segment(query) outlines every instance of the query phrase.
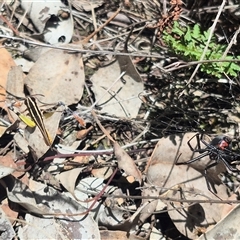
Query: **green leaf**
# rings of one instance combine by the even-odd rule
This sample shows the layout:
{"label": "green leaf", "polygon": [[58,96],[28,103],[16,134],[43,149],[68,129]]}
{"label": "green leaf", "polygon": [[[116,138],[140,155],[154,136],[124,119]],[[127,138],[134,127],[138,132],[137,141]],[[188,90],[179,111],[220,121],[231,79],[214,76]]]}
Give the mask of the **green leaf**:
{"label": "green leaf", "polygon": [[210,35],[210,30],[206,31],[204,31],[202,37],[202,39],[203,41],[207,41]]}
{"label": "green leaf", "polygon": [[188,26],[186,34],[184,36],[184,40],[191,43],[192,42],[193,43],[191,30]]}
{"label": "green leaf", "polygon": [[193,28],[193,32],[192,33],[194,38],[200,39],[199,38],[200,34],[201,36],[200,31],[200,26],[197,24],[195,24]]}
{"label": "green leaf", "polygon": [[[180,26],[178,22],[175,21],[172,29],[172,33],[165,32],[164,30],[162,39],[169,48],[169,50],[188,61],[199,60],[201,57],[207,42],[210,35],[210,30],[206,31],[201,31],[200,25],[196,24],[192,27],[184,27]],[[240,65],[234,62],[211,62],[213,63],[201,64],[200,70],[210,75],[217,77],[221,77],[225,73],[232,77],[236,77],[240,71]],[[217,59],[221,59],[224,53],[227,46],[223,44],[219,44],[214,40],[217,39],[213,36],[211,40],[206,54],[204,59],[212,60]],[[226,58],[228,60],[232,60],[235,58],[231,55],[227,55]],[[240,59],[240,56],[237,56],[237,59]]]}

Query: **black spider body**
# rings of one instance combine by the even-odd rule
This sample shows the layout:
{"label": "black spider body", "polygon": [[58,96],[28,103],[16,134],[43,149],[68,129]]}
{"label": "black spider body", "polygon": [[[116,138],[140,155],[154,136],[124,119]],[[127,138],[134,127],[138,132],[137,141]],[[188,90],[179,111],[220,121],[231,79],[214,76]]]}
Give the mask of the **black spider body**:
{"label": "black spider body", "polygon": [[[211,188],[208,179],[207,172],[209,169],[215,166],[220,162],[224,164],[227,169],[233,172],[238,172],[239,170],[235,168],[230,164],[234,161],[235,161],[240,158],[240,156],[237,154],[231,151],[232,147],[232,139],[227,136],[218,136],[212,139],[213,140],[209,143],[208,143],[204,140],[202,135],[198,133],[198,134],[194,135],[188,142],[188,145],[191,150],[191,151],[200,153],[200,155],[186,162],[175,163],[177,164],[175,165],[186,165],[194,162],[204,157],[209,156],[210,160],[213,160],[205,167],[204,172],[204,174],[206,181],[208,189],[212,193],[219,198],[216,194],[216,190],[214,189],[215,193]],[[191,142],[193,138],[196,138],[197,142],[197,148],[195,149],[192,147]],[[201,148],[201,142],[205,147],[206,148]]]}

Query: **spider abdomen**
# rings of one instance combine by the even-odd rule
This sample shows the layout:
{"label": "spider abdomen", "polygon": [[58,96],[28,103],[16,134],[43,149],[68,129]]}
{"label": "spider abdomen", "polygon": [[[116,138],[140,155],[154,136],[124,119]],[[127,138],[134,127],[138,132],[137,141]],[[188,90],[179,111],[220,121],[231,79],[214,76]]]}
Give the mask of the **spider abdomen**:
{"label": "spider abdomen", "polygon": [[232,148],[231,141],[232,143],[232,139],[226,136],[218,136],[214,138],[213,139],[210,144],[210,145],[214,146],[220,150],[230,149],[229,150]]}

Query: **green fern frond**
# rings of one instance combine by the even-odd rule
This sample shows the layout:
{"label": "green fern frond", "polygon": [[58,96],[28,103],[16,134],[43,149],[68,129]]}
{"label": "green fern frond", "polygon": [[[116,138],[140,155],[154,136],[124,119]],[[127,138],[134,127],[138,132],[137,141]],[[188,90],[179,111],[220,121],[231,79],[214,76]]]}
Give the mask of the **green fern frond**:
{"label": "green fern frond", "polygon": [[[188,61],[198,61],[201,57],[207,42],[210,35],[210,30],[206,31],[202,31],[199,25],[197,23],[192,27],[184,27],[180,26],[178,22],[175,20],[171,33],[164,31],[162,36],[163,40],[168,47],[176,54]],[[201,71],[218,78],[223,77],[224,73],[232,77],[237,77],[240,71],[240,67],[237,63],[231,62],[213,62],[211,63],[202,64],[200,68]],[[205,60],[217,60],[221,59],[227,47],[226,45],[220,44],[217,43],[214,35],[212,38],[205,56]],[[228,55],[224,58],[227,60],[234,60],[233,56]],[[239,55],[236,59],[240,59]]]}

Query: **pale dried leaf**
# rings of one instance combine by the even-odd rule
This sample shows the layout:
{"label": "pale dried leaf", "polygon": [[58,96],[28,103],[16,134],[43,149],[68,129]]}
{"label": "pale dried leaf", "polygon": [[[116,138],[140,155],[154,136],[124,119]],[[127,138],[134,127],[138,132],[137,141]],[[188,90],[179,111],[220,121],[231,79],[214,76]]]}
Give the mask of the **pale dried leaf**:
{"label": "pale dried leaf", "polygon": [[121,71],[122,72],[126,72],[126,74],[136,81],[138,82],[142,82],[142,79],[140,75],[136,69],[134,65],[130,56],[117,56],[117,58]]}
{"label": "pale dried leaf", "polygon": [[[203,203],[195,205],[190,209],[189,204],[185,204],[183,210],[182,208],[181,199],[184,195],[184,199],[191,199],[193,203],[196,200],[201,200],[218,199],[208,190],[205,179],[202,174],[190,167],[182,165],[178,166],[173,166],[172,164],[163,162],[156,163],[150,166],[147,172],[147,178],[148,182],[158,188],[163,197],[170,197],[176,199],[176,202],[170,201],[172,202],[166,201],[169,210],[175,207],[176,211],[169,211],[169,215],[180,232],[191,238],[195,238],[195,230],[199,225],[204,225],[206,228],[213,224],[221,219],[221,212],[218,210],[225,205],[223,204],[217,204]],[[226,187],[223,185],[215,186],[218,196],[224,199],[227,199]],[[194,209],[201,209],[201,215],[200,211],[193,213]],[[195,213],[199,215],[197,219],[194,216]],[[189,215],[185,213],[189,210]],[[186,217],[191,216],[193,217]]]}
{"label": "pale dried leaf", "polygon": [[[77,185],[74,192],[76,197],[81,203],[81,205],[85,207],[85,208],[89,208],[91,205],[93,201],[94,200],[90,200],[89,202],[89,195],[88,191],[93,192],[91,193],[97,194],[102,190],[105,185],[104,182],[103,184],[104,179],[92,177],[87,177],[89,178],[82,179]],[[114,190],[114,187],[110,186],[107,186],[105,192],[110,193]],[[102,204],[98,202],[94,205],[94,208],[90,211],[94,211],[98,210],[98,206]]]}
{"label": "pale dried leaf", "polygon": [[106,207],[102,210],[104,211],[99,212],[98,219],[99,224],[108,228],[113,229],[119,229],[127,231],[129,231],[134,224],[133,224],[128,220],[130,219],[124,219],[124,217],[123,217],[125,212],[124,210],[117,207],[112,206],[110,207]]}
{"label": "pale dried leaf", "polygon": [[72,0],[70,1],[71,3],[74,7],[75,8],[79,11],[81,12],[82,10],[86,11],[90,11],[95,8],[100,7],[103,3],[105,1],[99,0],[90,1],[88,0]]}
{"label": "pale dried leaf", "polygon": [[137,182],[138,181],[141,185],[142,180],[142,176],[141,173],[136,166],[132,158],[127,154],[125,150],[123,150],[117,142],[114,142],[113,147],[114,145],[114,152],[116,157],[118,161],[118,167],[123,170],[124,170],[125,173],[130,176],[133,176]]}
{"label": "pale dried leaf", "polygon": [[[227,204],[229,205],[224,205],[224,206],[221,210],[221,219],[225,217],[225,216],[229,214],[229,212],[233,210],[234,207],[235,209],[236,205],[232,204]],[[229,201],[236,200],[236,193],[232,193],[228,199]]]}
{"label": "pale dried leaf", "polygon": [[[29,187],[24,184],[17,179],[13,179],[12,186],[9,186],[7,193],[8,197],[12,202],[16,203],[21,206],[29,212],[41,215],[49,218],[49,214],[56,217],[62,218],[64,217],[70,220],[79,220],[86,219],[86,222],[92,219],[81,214],[87,210],[81,205],[81,204],[65,194],[57,191],[53,188],[42,183],[31,180],[29,186]],[[71,216],[72,214],[76,214],[75,216]]]}
{"label": "pale dried leaf", "polygon": [[15,235],[16,235],[12,225],[8,218],[5,214],[0,207],[0,230],[1,234],[0,238],[4,240],[5,239],[13,239]]}
{"label": "pale dried leaf", "polygon": [[10,71],[9,72],[7,81],[6,90],[12,94],[18,97],[22,97],[23,98],[25,97],[23,92],[24,84],[24,74],[21,67],[17,66],[16,67],[12,67]]}
{"label": "pale dried leaf", "polygon": [[73,158],[72,162],[77,163],[80,165],[81,164],[85,164],[85,165],[89,164],[89,161],[91,157],[89,156],[80,156],[82,155],[74,157],[74,160]]}
{"label": "pale dried leaf", "polygon": [[69,234],[66,229],[64,229],[62,225],[59,221],[52,218],[53,219],[44,219],[33,216],[29,214],[26,214],[25,219],[26,223],[25,226],[20,226],[19,230],[18,231],[18,237],[21,239],[54,239],[65,240],[69,240],[70,239],[65,236],[69,235]]}
{"label": "pale dried leaf", "polygon": [[76,168],[71,170],[62,172],[58,175],[56,176],[59,180],[63,186],[67,190],[75,197],[74,190],[75,192],[76,181],[79,175],[82,171],[85,168]]}
{"label": "pale dried leaf", "polygon": [[[69,220],[69,221],[54,219],[55,218],[48,219],[40,218],[33,216],[27,213],[25,218],[28,224],[27,224],[19,229],[18,234],[20,237],[20,239],[37,239],[52,239],[66,240],[73,239],[78,239],[82,240],[89,239],[100,239],[100,234],[97,225],[91,217],[89,216],[80,221],[73,221]],[[65,211],[68,209],[64,209]]]}
{"label": "pale dried leaf", "polygon": [[62,50],[52,49],[41,55],[40,57],[31,69],[24,81],[26,85],[30,88],[30,94],[35,95],[36,93],[38,99],[45,103],[56,103],[60,101],[67,105],[69,105],[77,102],[81,99],[83,91],[85,80],[84,70],[83,65],[81,54],[64,51]]}
{"label": "pale dried leaf", "polygon": [[100,233],[101,236],[101,240],[111,240],[115,239],[128,240],[144,240],[145,238],[139,236],[133,235],[135,234],[130,234],[125,231],[115,231],[105,230],[101,230]]}
{"label": "pale dried leaf", "polygon": [[6,132],[7,128],[7,126],[1,125],[0,126],[0,137],[2,137],[2,135]]}
{"label": "pale dried leaf", "polygon": [[[12,175],[13,176],[16,178],[20,177],[21,175],[21,181],[25,183],[29,182],[28,181],[28,177],[25,173],[23,177],[22,175],[23,175],[22,169],[24,172],[24,167],[25,163],[21,161],[19,162],[18,160],[16,163],[16,158],[14,153],[12,152],[7,152],[6,154],[2,152],[2,154],[5,156],[0,156],[0,166],[2,171],[5,171],[6,176],[9,176],[10,179]],[[4,183],[6,180],[8,185],[8,180],[4,179],[3,178]],[[11,174],[8,174],[9,173]]]}
{"label": "pale dried leaf", "polygon": [[0,165],[0,179],[2,179],[2,178],[11,174],[16,170],[13,168],[2,165]]}
{"label": "pale dried leaf", "polygon": [[215,240],[220,239],[240,239],[240,231],[239,227],[240,215],[240,205],[238,204],[228,215],[219,222],[211,229],[200,237],[198,240],[213,239]]}
{"label": "pale dried leaf", "polygon": [[8,51],[4,48],[0,48],[0,70],[1,68],[0,75],[0,107],[4,109],[6,108],[5,104],[6,96],[6,90],[5,92],[6,87],[8,74],[11,69],[11,67],[16,66],[15,63],[12,58]]}
{"label": "pale dried leaf", "polygon": [[107,179],[112,175],[113,171],[111,167],[103,167],[101,168],[93,169],[91,172],[94,177],[100,178]]}
{"label": "pale dried leaf", "polygon": [[[9,206],[9,203],[7,198],[6,198],[3,200],[2,200],[1,204],[1,209],[5,214],[8,218],[11,223],[14,223],[16,218],[18,217],[18,213],[17,212],[12,210]],[[3,196],[0,196],[1,198],[2,199],[3,199],[2,197]]]}
{"label": "pale dried leaf", "polygon": [[73,21],[70,14],[66,9],[65,12],[69,15],[65,18],[61,18],[61,14],[66,7],[60,0],[52,1],[21,1],[21,7],[26,11],[27,11],[30,18],[32,22],[39,32],[44,41],[51,44],[64,43],[69,43],[71,40],[73,32]]}
{"label": "pale dried leaf", "polygon": [[73,148],[78,149],[76,148],[80,145],[81,141],[81,140],[76,141],[77,139],[77,135],[78,131],[73,129],[72,131],[68,131],[64,132],[63,136],[62,137],[63,141],[64,139],[63,144],[66,146],[64,147],[69,146],[67,147],[71,146]]}
{"label": "pale dried leaf", "polygon": [[37,214],[42,215],[45,213],[49,212],[49,208],[46,203],[44,204],[38,204],[41,203],[40,196],[31,191],[27,186],[19,180],[15,178],[12,178],[11,186],[8,182],[7,194],[8,198],[8,199],[12,202],[16,203],[24,208],[29,212]]}
{"label": "pale dried leaf", "polygon": [[27,73],[31,69],[34,64],[34,62],[27,59],[22,56],[21,58],[19,55],[19,58],[15,59],[15,63],[16,61],[17,66],[21,66],[23,72]]}
{"label": "pale dried leaf", "polygon": [[[48,51],[49,51],[49,49],[44,47],[39,46],[35,46],[37,47],[31,48],[26,49],[24,53],[24,57],[27,59],[29,59],[33,62],[36,62],[42,54],[43,54]],[[26,72],[29,72],[30,68],[29,70]]]}
{"label": "pale dried leaf", "polygon": [[28,144],[27,140],[23,137],[23,135],[18,132],[14,134],[14,139],[16,143],[24,153],[28,153],[29,151]]}
{"label": "pale dried leaf", "polygon": [[[70,17],[70,13],[67,14],[69,14],[69,18],[66,20],[60,20],[60,17],[59,19],[57,28],[53,27],[46,27],[43,34],[44,40],[47,43],[51,44],[64,43],[68,43],[71,41],[73,33],[73,24],[72,17]],[[49,18],[50,25],[52,22]]]}
{"label": "pale dried leaf", "polygon": [[122,80],[117,81],[111,89],[107,93],[106,91],[116,79],[120,76],[121,72],[120,67],[117,61],[112,64],[103,68],[99,68],[97,72],[93,75],[91,79],[93,83],[93,91],[95,95],[97,102],[100,98],[98,105],[102,107],[102,112],[119,117],[131,118],[135,118],[137,115],[142,102],[138,97],[139,93],[143,91],[143,82],[138,82],[128,75],[127,74],[123,76]]}
{"label": "pale dried leaf", "polygon": [[165,239],[163,232],[162,234],[161,229],[154,227],[152,229],[151,225],[148,229],[149,229],[153,230],[151,231],[149,239],[154,240],[158,240],[160,239],[165,240],[166,238]]}
{"label": "pale dried leaf", "polygon": [[158,190],[154,187],[149,186],[147,187],[145,182],[145,188],[143,188],[142,193],[143,198],[142,202],[142,206],[143,205],[148,202],[148,203],[141,212],[139,218],[140,222],[144,223],[146,219],[152,215],[156,209],[157,205],[159,200],[151,200],[145,197],[152,196],[156,197],[159,196],[159,190]]}
{"label": "pale dried leaf", "polygon": [[[28,189],[28,198],[29,196],[33,197],[37,204],[33,204],[39,209],[43,206],[45,207],[44,212],[46,214],[60,214],[59,216],[51,217],[50,220],[48,215],[44,217],[40,218],[26,214],[26,221],[30,223],[25,225],[20,231],[24,239],[33,239],[37,237],[43,239],[47,238],[54,239],[87,239],[94,238],[99,239],[100,235],[96,222],[89,215],[69,216],[72,214],[81,213],[86,210],[78,203],[64,194],[58,192],[52,188],[38,182],[32,181],[30,186],[36,191],[32,192]],[[18,204],[22,205],[21,201],[24,197],[18,194]],[[26,209],[29,210],[30,205],[25,205]],[[70,215],[61,216],[61,213]],[[23,189],[22,195],[26,194]],[[35,211],[32,213],[36,213]],[[42,230],[44,227],[44,231]]]}
{"label": "pale dried leaf", "polygon": [[[103,182],[104,182],[104,178],[87,177],[87,178],[81,180],[77,186],[79,190],[80,188],[80,184],[83,188],[88,189],[93,191],[100,192],[102,190],[105,185]],[[111,186],[107,186],[106,190],[104,191],[107,192],[111,191],[115,188]]]}
{"label": "pale dried leaf", "polygon": [[[193,132],[188,132],[190,133],[181,134],[169,135],[171,136],[161,138],[155,147],[154,151],[150,159],[149,158],[148,166],[163,162],[167,162],[173,164],[177,161],[180,162],[185,162],[191,159],[200,155],[200,154],[196,152],[192,152],[187,143],[192,137],[197,134]],[[209,164],[210,160],[208,156],[207,157],[201,158],[201,160],[196,161],[188,165],[199,171],[203,172],[206,166]],[[220,182],[218,175],[220,173],[226,168],[220,162],[217,166],[212,168],[208,170],[209,173],[216,183]],[[194,149],[196,146],[196,138],[194,138],[190,141]],[[209,138],[204,134],[206,142],[210,142],[210,138]],[[200,146],[203,147],[205,146]]]}

